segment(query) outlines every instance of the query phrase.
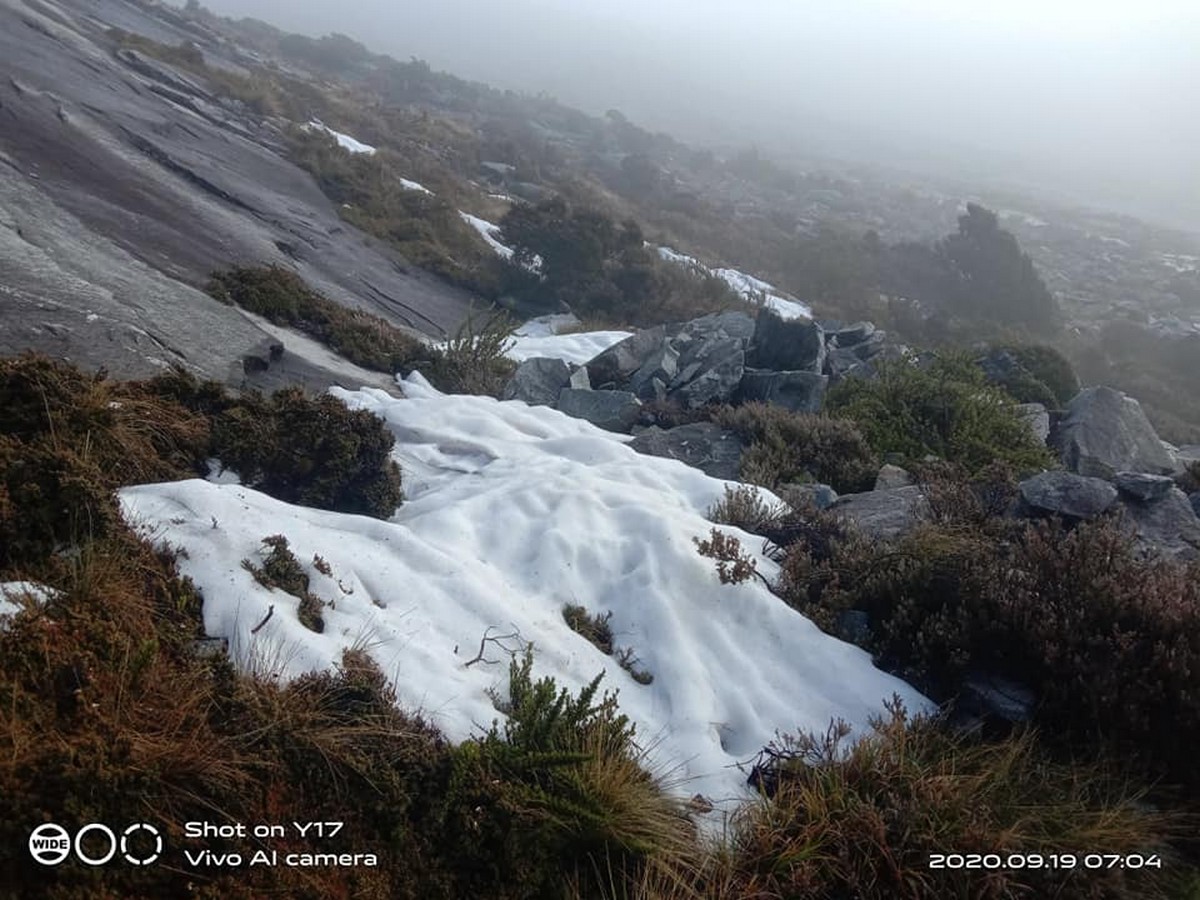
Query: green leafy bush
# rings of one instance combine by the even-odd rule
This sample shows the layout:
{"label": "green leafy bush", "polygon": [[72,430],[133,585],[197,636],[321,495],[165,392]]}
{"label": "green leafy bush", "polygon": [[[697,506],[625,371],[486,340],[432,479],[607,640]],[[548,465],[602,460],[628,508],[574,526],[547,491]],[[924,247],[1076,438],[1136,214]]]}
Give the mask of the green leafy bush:
{"label": "green leafy bush", "polygon": [[830,391],[827,401],[829,413],[855,421],[873,450],[880,454],[897,453],[913,464],[930,455],[965,466],[971,473],[1000,460],[1025,473],[1051,467],[1053,461],[1048,450],[1037,441],[1026,423],[1018,414],[1011,398],[999,389],[988,385],[979,369],[965,356],[949,355],[934,358],[927,366],[915,366],[903,360],[880,365],[877,379],[846,378]]}
{"label": "green leafy bush", "polygon": [[876,458],[858,426],[848,419],[791,412],[781,407],[762,403],[749,403],[736,407],[722,407],[712,412],[713,421],[738,433],[750,445],[742,458],[742,475],[745,480],[775,490],[788,483],[816,480],[829,484],[840,492],[853,492],[871,489],[879,466]]}
{"label": "green leafy bush", "polygon": [[[1050,392],[1053,402],[1046,405],[1050,408],[1063,408],[1079,393],[1081,385],[1072,365],[1065,355],[1053,347],[1042,344],[1004,344],[999,347],[1012,354],[1016,360],[1033,378]],[[1036,402],[1032,401],[1018,399],[1022,402]]]}
{"label": "green leafy bush", "polygon": [[351,410],[338,400],[326,394],[309,399],[300,388],[287,388],[268,398],[253,393],[242,397],[217,416],[213,430],[212,455],[239,474],[244,483],[285,502],[388,519],[402,500],[400,471],[390,455],[395,439],[381,421],[369,411]]}

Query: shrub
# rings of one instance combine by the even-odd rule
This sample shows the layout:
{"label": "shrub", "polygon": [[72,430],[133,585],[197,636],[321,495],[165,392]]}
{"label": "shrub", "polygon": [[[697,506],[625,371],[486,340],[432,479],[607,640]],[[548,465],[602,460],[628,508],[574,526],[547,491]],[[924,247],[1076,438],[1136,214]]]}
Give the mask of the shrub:
{"label": "shrub", "polygon": [[297,612],[299,620],[308,629],[321,634],[325,627],[321,612],[325,604],[309,591],[310,578],[290,549],[288,540],[282,534],[265,537],[262,543],[271,550],[261,566],[255,566],[248,560],[242,560],[243,567],[252,573],[257,582],[270,589],[279,589],[297,598],[298,602]]}
{"label": "shrub", "polygon": [[742,459],[742,474],[746,480],[774,490],[790,482],[817,480],[829,484],[840,492],[854,492],[871,489],[879,466],[859,427],[851,421],[822,415],[812,415],[792,412],[777,406],[761,403],[749,403],[741,406],[718,408],[713,414],[713,421],[738,433],[750,445]]}
{"label": "shrub", "polygon": [[298,388],[287,388],[266,399],[254,393],[240,399],[217,417],[213,432],[212,454],[239,474],[245,484],[286,502],[349,513],[389,518],[402,500],[400,470],[390,456],[395,437],[376,416],[364,410],[350,410],[338,399],[327,395],[309,398]]}
{"label": "shrub", "polygon": [[453,338],[449,340],[432,365],[429,375],[433,384],[445,392],[498,396],[515,371],[517,364],[505,355],[510,345],[514,324],[505,313],[494,313],[478,326],[473,315],[469,317]]}
{"label": "shrub", "polygon": [[1036,440],[1025,421],[1018,414],[1011,399],[1000,389],[987,385],[982,373],[964,356],[940,356],[924,368],[901,361],[880,365],[877,379],[846,378],[831,390],[828,397],[829,412],[854,420],[877,454],[899,453],[912,464],[930,455],[960,464],[973,473],[994,462],[1002,460],[1021,472],[1041,470],[1053,464],[1049,451]]}
{"label": "shrub", "polygon": [[[1179,819],[1146,809],[1139,795],[1100,766],[1081,763],[1070,767],[1052,762],[1039,750],[1033,733],[1020,734],[998,743],[985,743],[954,735],[930,718],[909,719],[896,701],[851,748],[844,745],[849,729],[837,722],[823,735],[785,736],[765,751],[755,774],[773,795],[741,811],[732,823],[732,852],[707,875],[720,897],[859,898],[930,900],[953,897],[1165,898],[1176,861],[1166,841],[1179,832]],[[945,854],[997,854],[1003,863],[1010,854],[1031,855],[1071,854],[1075,860],[1075,871],[1003,865],[985,870],[931,864]],[[1084,871],[1083,853],[1135,853],[1156,857],[1159,866],[1128,873],[1118,868]]]}
{"label": "shrub", "polygon": [[589,613],[584,606],[573,604],[568,604],[563,607],[563,617],[569,627],[606,654],[612,655],[613,649],[613,635],[610,623],[612,612],[594,615]]}
{"label": "shrub", "polygon": [[725,486],[723,498],[711,507],[706,514],[706,518],[717,524],[730,525],[752,533],[759,534],[776,529],[787,516],[790,510],[782,504],[771,504],[764,500],[759,490],[746,484],[735,487]]}
{"label": "shrub", "polygon": [[1099,744],[1153,776],[1163,776],[1195,793],[1199,785],[1186,748],[1200,738],[1200,702],[1193,689],[1200,672],[1200,566],[1139,557],[1128,531],[1115,521],[1088,522],[1070,531],[1054,521],[1025,524],[953,520],[923,527],[886,547],[851,536],[824,546],[822,554],[803,544],[794,545],[783,564],[777,590],[784,599],[833,633],[840,613],[850,609],[867,612],[872,628],[864,643],[882,667],[915,683],[937,700],[952,700],[968,672],[987,671],[1027,684],[1036,697],[1035,718],[1046,739],[1071,752],[1087,751]]}
{"label": "shrub", "polygon": [[338,305],[308,287],[300,277],[284,268],[272,265],[264,267],[238,267],[222,272],[213,272],[207,288],[210,294],[223,302],[232,303],[266,318],[271,322],[300,330],[326,345],[357,365],[391,374],[408,372],[417,367],[430,364],[437,354],[417,339],[379,317]]}
{"label": "shrub", "polygon": [[757,574],[757,561],[742,549],[740,540],[715,528],[710,530],[709,537],[704,540],[692,538],[700,555],[717,560],[716,570],[722,584],[741,584]]}
{"label": "shrub", "polygon": [[645,755],[634,743],[635,729],[617,709],[615,693],[597,700],[600,675],[575,696],[549,678],[532,680],[532,653],[527,651],[524,657],[511,663],[508,697],[502,707],[509,717],[502,729],[497,725],[479,742],[477,761],[485,769],[506,776],[505,800],[530,816],[523,825],[531,830],[524,844],[534,852],[550,852],[565,868],[554,877],[561,886],[564,873],[591,880],[594,872],[619,884],[633,880],[644,866],[666,862],[683,853],[695,834],[679,803],[667,796],[655,778],[644,769]]}
{"label": "shrub", "polygon": [[[997,348],[1009,352],[1028,373],[1033,380],[1029,390],[1040,394],[1043,390],[1049,393],[1048,408],[1063,408],[1080,392],[1080,382],[1070,362],[1063,353],[1048,345],[1034,344],[1003,344]],[[1046,402],[1041,399],[1016,397],[1019,402]]]}

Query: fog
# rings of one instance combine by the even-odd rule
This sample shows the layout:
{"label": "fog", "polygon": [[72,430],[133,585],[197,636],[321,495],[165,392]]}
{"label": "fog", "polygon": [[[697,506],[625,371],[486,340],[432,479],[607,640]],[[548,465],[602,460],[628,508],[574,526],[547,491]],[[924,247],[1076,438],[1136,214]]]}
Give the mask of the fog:
{"label": "fog", "polygon": [[504,88],[547,93],[593,113],[615,107],[640,124],[698,143],[757,145],[767,152],[812,158],[836,158],[1020,188],[1061,200],[1108,207],[1200,231],[1200,4],[1190,0],[1012,0],[995,4],[942,0],[607,0],[589,5],[573,0],[404,0],[213,0],[205,5],[221,14],[253,16],[313,36],[337,30],[401,59],[416,56],[453,73]]}

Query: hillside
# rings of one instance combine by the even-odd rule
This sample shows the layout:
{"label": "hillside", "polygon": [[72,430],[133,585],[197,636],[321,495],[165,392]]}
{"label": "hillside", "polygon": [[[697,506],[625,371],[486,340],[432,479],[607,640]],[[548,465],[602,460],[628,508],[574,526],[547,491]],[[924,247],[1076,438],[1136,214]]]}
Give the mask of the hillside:
{"label": "hillside", "polygon": [[[722,157],[640,129],[615,110],[602,119],[379,55],[340,35],[316,39],[147,0],[0,0],[0,615],[0,895],[20,897],[336,897],[788,900],[1010,898],[1198,900],[1200,783],[1190,749],[1200,737],[1200,435],[1191,328],[1081,314],[1098,283],[1046,263],[1091,257],[1090,243],[1027,240],[1034,216],[839,175],[794,172],[751,151]],[[1173,265],[1139,309],[1179,308],[1196,273],[1189,247],[1146,232],[1146,248]]]}

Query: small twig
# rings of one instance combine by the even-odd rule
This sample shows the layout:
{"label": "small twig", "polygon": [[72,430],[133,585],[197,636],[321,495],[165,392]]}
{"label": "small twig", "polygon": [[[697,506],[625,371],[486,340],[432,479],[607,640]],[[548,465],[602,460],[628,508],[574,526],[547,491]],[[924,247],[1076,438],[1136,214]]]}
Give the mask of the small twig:
{"label": "small twig", "polygon": [[250,633],[253,635],[258,633],[267,623],[273,615],[274,605],[270,605],[267,613],[260,623],[253,628]]}
{"label": "small twig", "polygon": [[503,635],[490,635],[495,626],[489,626],[485,631],[480,643],[479,651],[475,657],[465,663],[464,668],[480,662],[490,665],[498,664],[499,660],[491,660],[484,658],[487,643],[493,643],[510,654],[516,652],[502,645],[501,641],[515,639],[523,643],[518,629],[511,633]]}

